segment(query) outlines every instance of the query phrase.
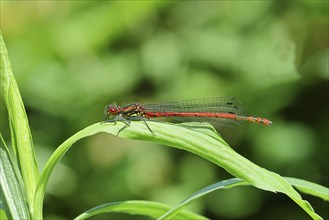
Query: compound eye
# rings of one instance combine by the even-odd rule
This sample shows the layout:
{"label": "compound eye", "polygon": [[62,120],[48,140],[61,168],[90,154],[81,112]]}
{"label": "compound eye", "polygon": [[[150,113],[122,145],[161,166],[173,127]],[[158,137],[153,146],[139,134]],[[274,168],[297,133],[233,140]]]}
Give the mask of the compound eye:
{"label": "compound eye", "polygon": [[115,104],[111,104],[107,106],[107,114],[115,115],[119,113],[120,110],[119,109],[117,105]]}
{"label": "compound eye", "polygon": [[107,115],[113,114],[115,111],[115,105],[114,107],[111,103],[110,105],[107,105],[104,110],[104,113]]}

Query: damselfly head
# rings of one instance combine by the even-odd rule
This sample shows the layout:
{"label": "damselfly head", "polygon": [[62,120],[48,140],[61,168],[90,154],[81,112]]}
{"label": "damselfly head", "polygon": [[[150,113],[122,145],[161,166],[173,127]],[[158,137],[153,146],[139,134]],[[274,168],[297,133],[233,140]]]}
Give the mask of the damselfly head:
{"label": "damselfly head", "polygon": [[116,103],[112,103],[112,104],[107,105],[104,110],[104,113],[107,115],[114,115],[118,114],[119,110],[118,111],[118,107]]}

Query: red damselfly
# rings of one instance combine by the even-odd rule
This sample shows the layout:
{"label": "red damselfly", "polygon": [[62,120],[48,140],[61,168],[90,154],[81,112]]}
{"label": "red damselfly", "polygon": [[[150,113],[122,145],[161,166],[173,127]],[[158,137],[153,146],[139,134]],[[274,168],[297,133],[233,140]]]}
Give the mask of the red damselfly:
{"label": "red damselfly", "polygon": [[[175,121],[180,122],[195,121],[204,122],[208,122],[216,126],[231,126],[244,121],[252,122],[269,126],[273,123],[265,118],[250,116],[245,116],[243,110],[243,104],[239,99],[232,97],[222,97],[218,98],[209,98],[192,100],[173,102],[163,102],[151,104],[146,104],[134,103],[123,106],[119,106],[115,104],[110,104],[105,107],[105,111],[106,117],[103,122],[112,122],[121,121],[126,124],[119,130],[118,134],[123,130],[128,127],[131,120],[139,120],[143,121],[151,133],[155,135],[146,122],[146,119],[164,117],[171,118]],[[116,116],[112,119],[109,119],[110,116]]]}

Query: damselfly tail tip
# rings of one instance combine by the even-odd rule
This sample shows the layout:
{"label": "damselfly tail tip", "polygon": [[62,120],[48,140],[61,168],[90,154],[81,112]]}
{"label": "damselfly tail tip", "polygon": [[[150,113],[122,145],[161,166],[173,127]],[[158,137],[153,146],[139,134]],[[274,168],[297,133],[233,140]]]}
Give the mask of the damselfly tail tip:
{"label": "damselfly tail tip", "polygon": [[268,119],[264,118],[260,120],[261,124],[268,125],[266,126],[271,126],[272,125],[272,121],[271,121]]}
{"label": "damselfly tail tip", "polygon": [[269,119],[256,117],[257,118],[253,118],[253,122],[254,122],[268,126],[271,126],[272,125],[272,121],[270,120]]}
{"label": "damselfly tail tip", "polygon": [[269,120],[269,119],[257,117],[249,116],[236,116],[235,118],[239,120],[242,120],[251,122],[265,125],[270,126],[272,125],[272,121]]}

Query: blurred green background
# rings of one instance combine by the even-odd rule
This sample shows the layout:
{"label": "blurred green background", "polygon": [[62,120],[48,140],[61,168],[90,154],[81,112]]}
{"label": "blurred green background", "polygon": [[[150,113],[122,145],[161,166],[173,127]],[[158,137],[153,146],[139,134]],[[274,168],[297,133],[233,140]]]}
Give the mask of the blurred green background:
{"label": "blurred green background", "polygon": [[[329,80],[328,65],[328,1],[94,1],[1,1],[1,29],[7,45],[13,68],[26,108],[34,140],[40,170],[55,148],[74,133],[91,124],[102,120],[104,106],[114,101],[118,103],[170,101],[209,97],[234,96],[243,100],[247,112],[252,115],[270,118],[274,122],[272,127],[246,123],[239,128],[218,130],[237,152],[259,165],[282,175],[313,181],[328,187],[329,183],[328,144]],[[107,134],[98,134],[76,143],[56,169],[47,188],[44,210],[45,219],[71,219],[89,208],[109,202],[138,199],[157,201],[173,205],[205,186],[232,177],[222,169],[201,158],[179,150],[144,142],[124,140]],[[214,219],[307,219],[308,215],[286,196],[264,192],[248,186],[214,193],[193,203],[188,209]],[[310,201],[317,213],[325,217],[329,216],[328,204],[319,199],[308,196],[302,197]],[[97,218],[130,219],[146,219],[128,215],[104,215]],[[10,138],[7,120],[1,120],[1,130],[8,142]],[[2,119],[6,118],[6,109],[1,102]]]}

